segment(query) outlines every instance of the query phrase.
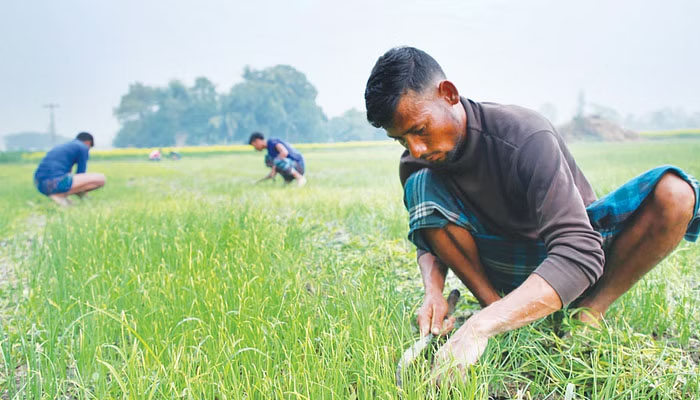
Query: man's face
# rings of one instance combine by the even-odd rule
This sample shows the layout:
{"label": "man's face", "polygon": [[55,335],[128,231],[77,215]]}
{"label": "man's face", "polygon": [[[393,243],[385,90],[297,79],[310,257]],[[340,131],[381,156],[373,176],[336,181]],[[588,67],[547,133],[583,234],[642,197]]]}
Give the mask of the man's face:
{"label": "man's face", "polygon": [[[396,140],[408,150],[413,157],[425,160],[431,163],[440,164],[451,160],[458,143],[464,138],[466,127],[466,118],[454,85],[444,80],[436,89],[429,88],[422,93],[411,91],[403,95],[399,101],[394,115],[393,126],[387,129],[388,136]],[[444,82],[448,83],[450,87],[445,89],[441,87]],[[454,90],[454,93],[445,93],[450,90]]]}
{"label": "man's face", "polygon": [[252,141],[251,144],[257,151],[262,151],[265,147],[264,140],[260,139],[256,139]]}

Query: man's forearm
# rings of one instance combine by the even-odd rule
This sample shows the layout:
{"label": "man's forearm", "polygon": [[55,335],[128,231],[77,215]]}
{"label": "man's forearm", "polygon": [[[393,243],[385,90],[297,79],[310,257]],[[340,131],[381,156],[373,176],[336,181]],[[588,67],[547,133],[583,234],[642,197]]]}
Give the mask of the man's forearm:
{"label": "man's forearm", "polygon": [[85,156],[80,158],[77,163],[76,170],[76,174],[83,173],[85,173],[87,169],[87,163],[88,159],[86,154]]}
{"label": "man's forearm", "polygon": [[278,153],[277,158],[281,160],[283,160],[288,157],[289,153],[286,147],[284,147],[281,143],[277,143],[277,145],[275,147]]}
{"label": "man's forearm", "polygon": [[417,259],[420,269],[426,294],[426,295],[438,293],[442,296],[442,292],[444,288],[445,280],[447,272],[447,268],[440,263],[436,256],[430,253],[424,253]]}
{"label": "man's forearm", "polygon": [[501,333],[516,329],[542,318],[562,308],[562,303],[558,294],[543,278],[536,274],[531,274],[520,286],[503,298],[493,303],[468,320],[465,326],[472,333],[481,337],[491,337]]}

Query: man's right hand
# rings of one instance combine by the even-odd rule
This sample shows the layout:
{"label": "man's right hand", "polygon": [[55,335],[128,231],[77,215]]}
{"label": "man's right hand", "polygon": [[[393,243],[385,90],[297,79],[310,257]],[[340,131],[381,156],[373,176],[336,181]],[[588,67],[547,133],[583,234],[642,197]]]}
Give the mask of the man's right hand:
{"label": "man's right hand", "polygon": [[455,317],[446,318],[448,311],[448,304],[442,293],[436,293],[434,294],[426,294],[423,304],[418,310],[417,315],[417,321],[421,336],[422,337],[430,333],[434,335],[444,335],[451,331],[454,327],[455,321]]}

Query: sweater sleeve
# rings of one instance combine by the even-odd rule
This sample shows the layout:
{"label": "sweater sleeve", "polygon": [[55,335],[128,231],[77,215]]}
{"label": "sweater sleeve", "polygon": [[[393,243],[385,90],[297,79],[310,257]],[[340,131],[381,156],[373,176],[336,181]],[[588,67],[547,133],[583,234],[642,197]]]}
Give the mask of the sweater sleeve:
{"label": "sweater sleeve", "polygon": [[597,281],[603,273],[604,259],[601,235],[592,228],[588,218],[584,203],[574,181],[573,175],[556,138],[552,132],[543,131],[533,134],[518,150],[516,165],[518,176],[526,195],[528,209],[537,221],[539,235],[546,245],[547,257],[534,272],[544,279],[556,290],[564,306],[574,300]]}
{"label": "sweater sleeve", "polygon": [[80,149],[78,156],[76,172],[77,174],[84,173],[86,172],[87,160],[88,162],[89,155],[89,151],[87,147],[88,146],[81,146]]}

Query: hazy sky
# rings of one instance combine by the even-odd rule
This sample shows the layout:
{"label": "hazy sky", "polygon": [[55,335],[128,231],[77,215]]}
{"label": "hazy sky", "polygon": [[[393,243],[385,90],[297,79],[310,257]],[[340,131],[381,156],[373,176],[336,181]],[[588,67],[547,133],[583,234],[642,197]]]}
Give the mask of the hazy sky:
{"label": "hazy sky", "polygon": [[161,86],[176,78],[190,85],[198,75],[210,78],[223,93],[238,81],[245,65],[260,68],[287,63],[302,71],[318,90],[318,102],[331,118],[352,107],[364,109],[363,91],[366,80],[376,58],[393,45],[414,45],[433,55],[463,94],[471,99],[524,105],[536,109],[547,102],[556,104],[560,119],[573,113],[579,89],[585,90],[587,101],[612,107],[624,113],[639,113],[666,107],[680,107],[688,111],[700,111],[700,0],[548,1],[544,0],[420,1],[340,1],[88,0],[0,0],[0,134],[31,130],[46,131],[50,117],[42,105],[51,101],[61,104],[55,116],[58,133],[72,136],[82,129],[94,133],[99,148],[110,144],[119,126],[111,112],[134,81]]}

